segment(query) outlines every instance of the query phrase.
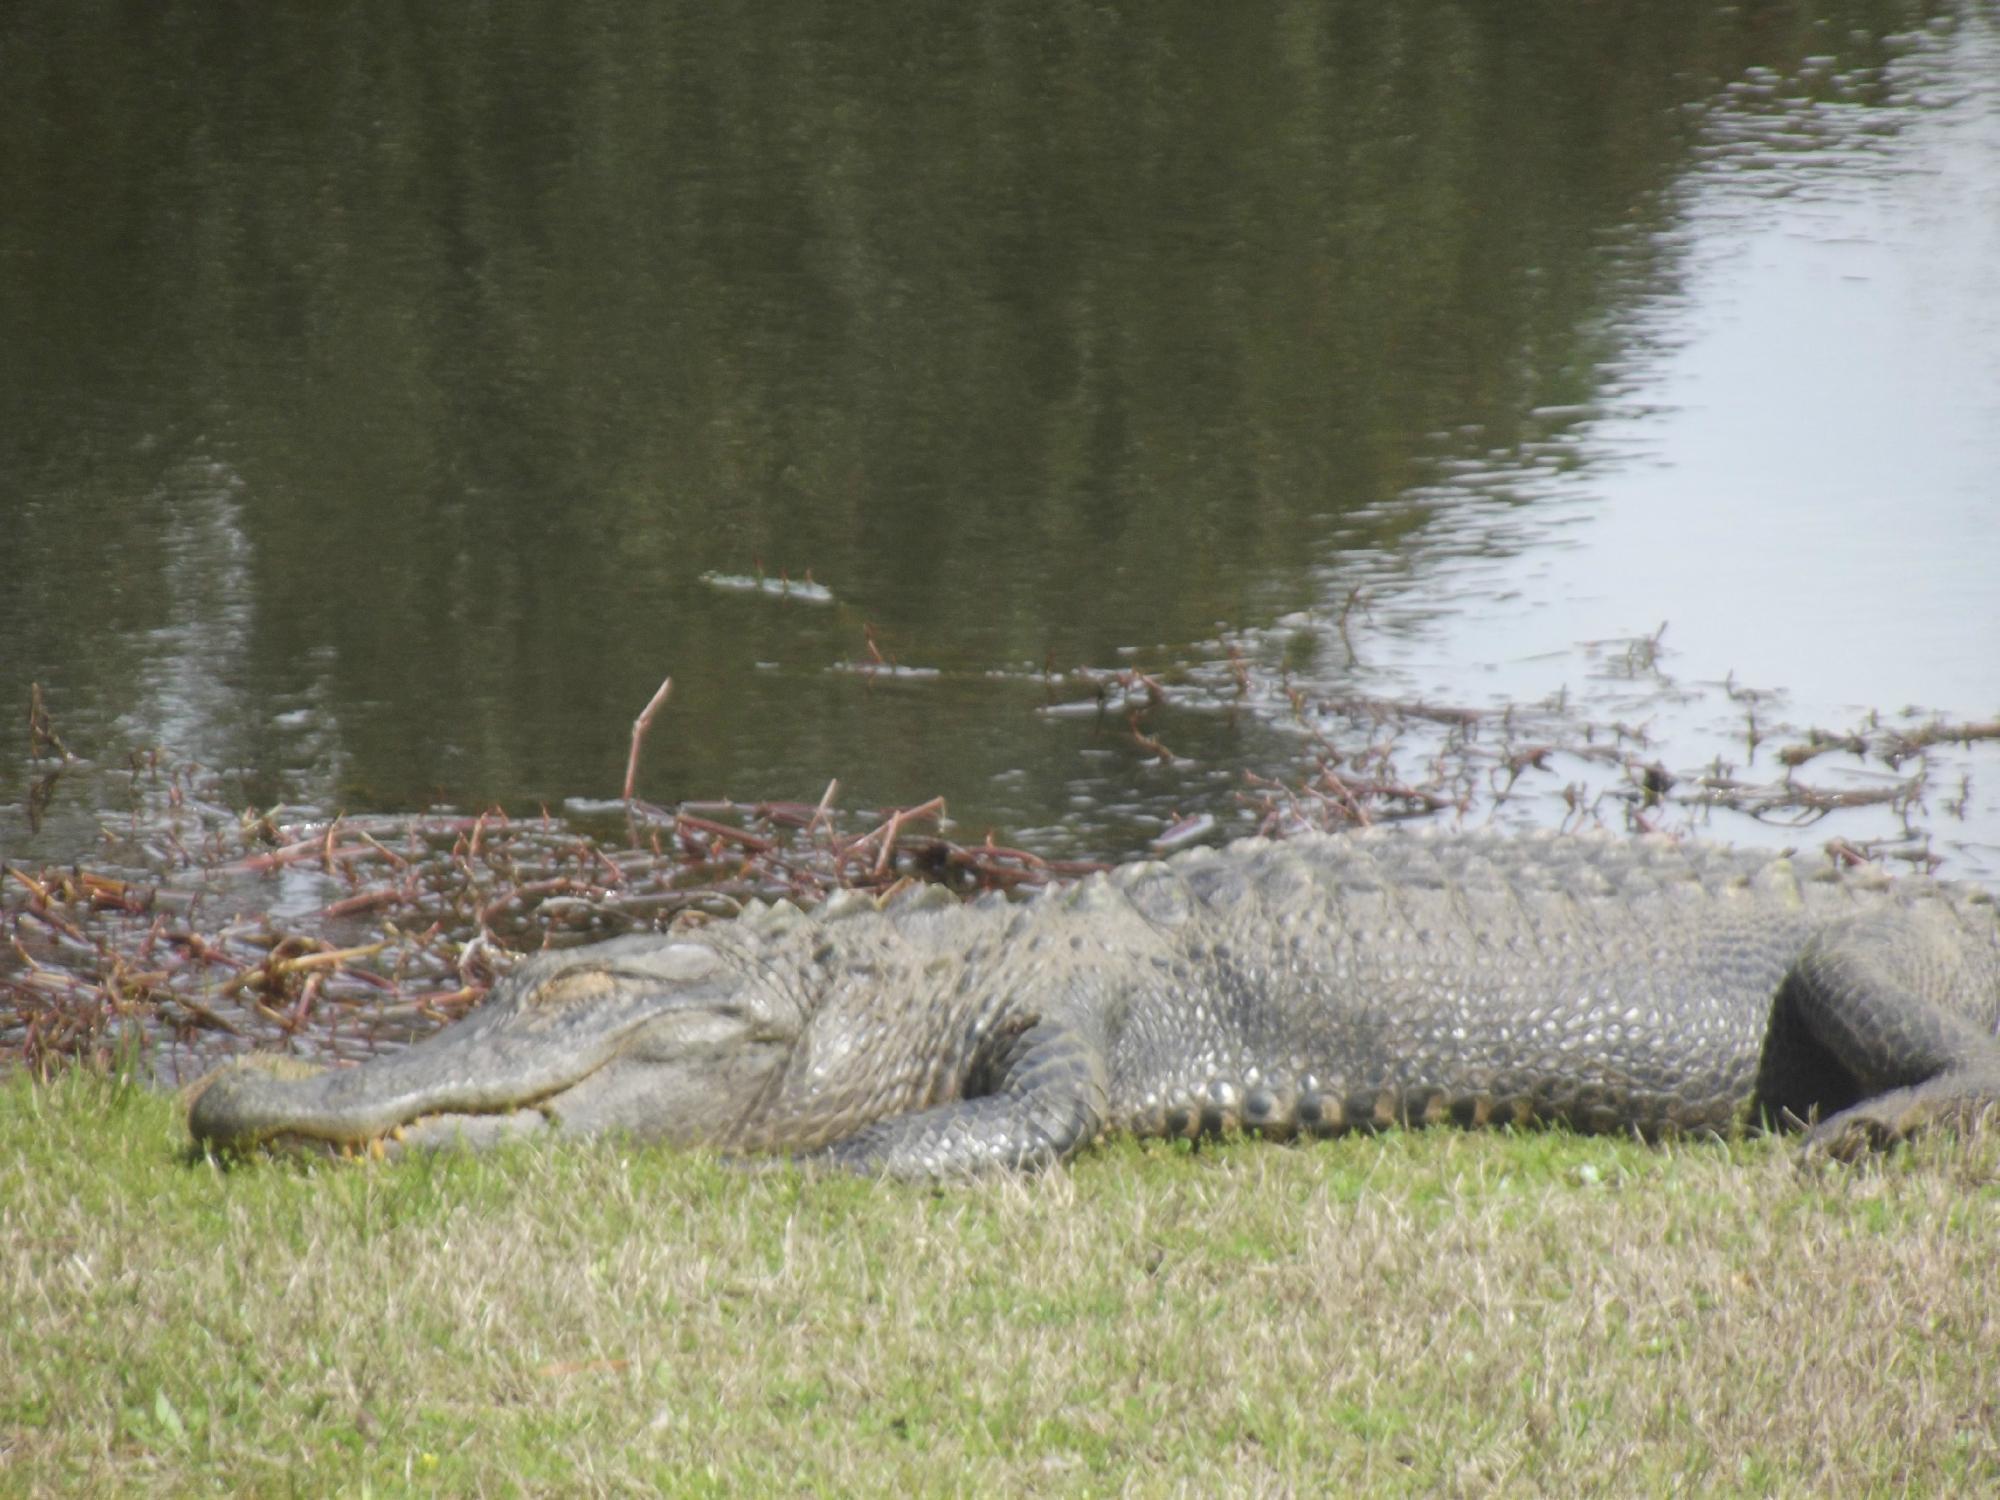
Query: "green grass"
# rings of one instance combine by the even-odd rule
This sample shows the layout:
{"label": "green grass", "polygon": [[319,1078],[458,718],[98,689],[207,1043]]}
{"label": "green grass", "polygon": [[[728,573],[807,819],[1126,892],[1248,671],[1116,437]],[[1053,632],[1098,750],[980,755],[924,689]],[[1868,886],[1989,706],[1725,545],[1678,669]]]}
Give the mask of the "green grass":
{"label": "green grass", "polygon": [[1989,1492],[2000,1479],[2000,1139],[1940,1140],[1861,1169],[1798,1171],[1788,1142],[1641,1146],[1561,1134],[1394,1133],[1299,1147],[1113,1145],[1045,1177],[923,1188],[728,1170],[696,1156],[586,1144],[375,1165],[259,1163],[230,1170],[190,1158],[172,1099],[79,1073],[49,1086],[0,1087],[0,1492],[312,1493],[1199,1492],[1863,1494]]}

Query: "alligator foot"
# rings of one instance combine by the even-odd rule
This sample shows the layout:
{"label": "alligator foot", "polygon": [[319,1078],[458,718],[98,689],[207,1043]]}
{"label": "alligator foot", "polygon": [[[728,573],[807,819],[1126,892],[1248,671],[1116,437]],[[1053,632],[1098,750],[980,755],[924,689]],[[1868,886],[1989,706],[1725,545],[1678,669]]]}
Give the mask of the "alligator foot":
{"label": "alligator foot", "polygon": [[1963,1077],[1948,1076],[1915,1086],[1887,1091],[1841,1111],[1809,1129],[1804,1140],[1805,1157],[1853,1162],[1888,1149],[1934,1127],[1944,1127],[1966,1134],[1995,1117],[1997,1098],[1988,1079],[1978,1086]]}

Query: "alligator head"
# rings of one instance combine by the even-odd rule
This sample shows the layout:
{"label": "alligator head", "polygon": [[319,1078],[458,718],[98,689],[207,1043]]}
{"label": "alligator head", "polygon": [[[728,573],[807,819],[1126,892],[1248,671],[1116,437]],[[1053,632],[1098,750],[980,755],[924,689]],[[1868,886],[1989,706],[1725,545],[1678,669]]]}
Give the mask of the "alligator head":
{"label": "alligator head", "polygon": [[249,1062],[226,1067],[196,1086],[188,1121],[197,1143],[232,1150],[279,1147],[388,1151],[461,1142],[474,1145],[558,1126],[567,1132],[614,1131],[679,1145],[724,1144],[781,1071],[806,1022],[806,1005],[774,985],[749,981],[718,946],[705,941],[636,935],[573,952],[541,954],[520,965],[479,1010],[421,1044],[356,1068],[334,1068],[298,1077],[299,1067]]}

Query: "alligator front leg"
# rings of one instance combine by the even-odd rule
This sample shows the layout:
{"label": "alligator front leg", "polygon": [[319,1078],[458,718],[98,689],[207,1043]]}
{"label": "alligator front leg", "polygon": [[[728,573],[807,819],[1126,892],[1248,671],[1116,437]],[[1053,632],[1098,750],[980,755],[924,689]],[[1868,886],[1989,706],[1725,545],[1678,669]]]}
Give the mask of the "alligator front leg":
{"label": "alligator front leg", "polygon": [[[1764,1082],[1786,1076],[1766,1097],[1803,1117],[1815,1105],[1832,1107],[1807,1133],[1807,1151],[1849,1160],[1938,1124],[1967,1125],[2000,1103],[2000,974],[1973,971],[1960,948],[1901,913],[1888,913],[1820,936],[1807,948],[1780,991],[1764,1065]],[[1810,1069],[1793,1058],[1775,1058],[1787,1034],[1796,1041],[1802,1032],[1811,1042],[1793,1050],[1831,1063],[1833,1072],[1801,1090]],[[1985,1017],[1968,1018],[1939,1002],[1942,996],[1987,992],[1994,1002]]]}
{"label": "alligator front leg", "polygon": [[822,1150],[799,1157],[801,1163],[824,1163],[864,1174],[924,1179],[999,1169],[1032,1171],[1068,1159],[1095,1138],[1106,1115],[1108,1093],[1103,1053],[1098,1043],[1072,1022],[1044,1017],[1022,1031],[991,1064],[980,1070],[994,1084],[988,1093],[874,1123]]}

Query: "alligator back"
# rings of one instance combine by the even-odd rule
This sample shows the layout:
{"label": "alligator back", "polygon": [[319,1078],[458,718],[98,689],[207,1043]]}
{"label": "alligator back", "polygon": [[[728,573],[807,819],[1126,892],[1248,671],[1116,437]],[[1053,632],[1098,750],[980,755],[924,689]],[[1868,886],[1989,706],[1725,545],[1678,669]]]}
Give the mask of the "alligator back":
{"label": "alligator back", "polygon": [[1663,840],[1384,834],[1245,844],[1179,862],[1121,872],[1114,882],[1153,924],[1174,934],[1168,966],[1154,965],[1128,1004],[1112,1056],[1114,1123],[1142,1133],[1185,1133],[1251,1126],[1273,1133],[1410,1122],[1562,1121],[1586,1130],[1723,1128],[1747,1118],[1773,1005],[1782,981],[1817,926],[1890,902],[1960,920],[1932,884],[1843,879],[1823,861],[1796,862]]}

